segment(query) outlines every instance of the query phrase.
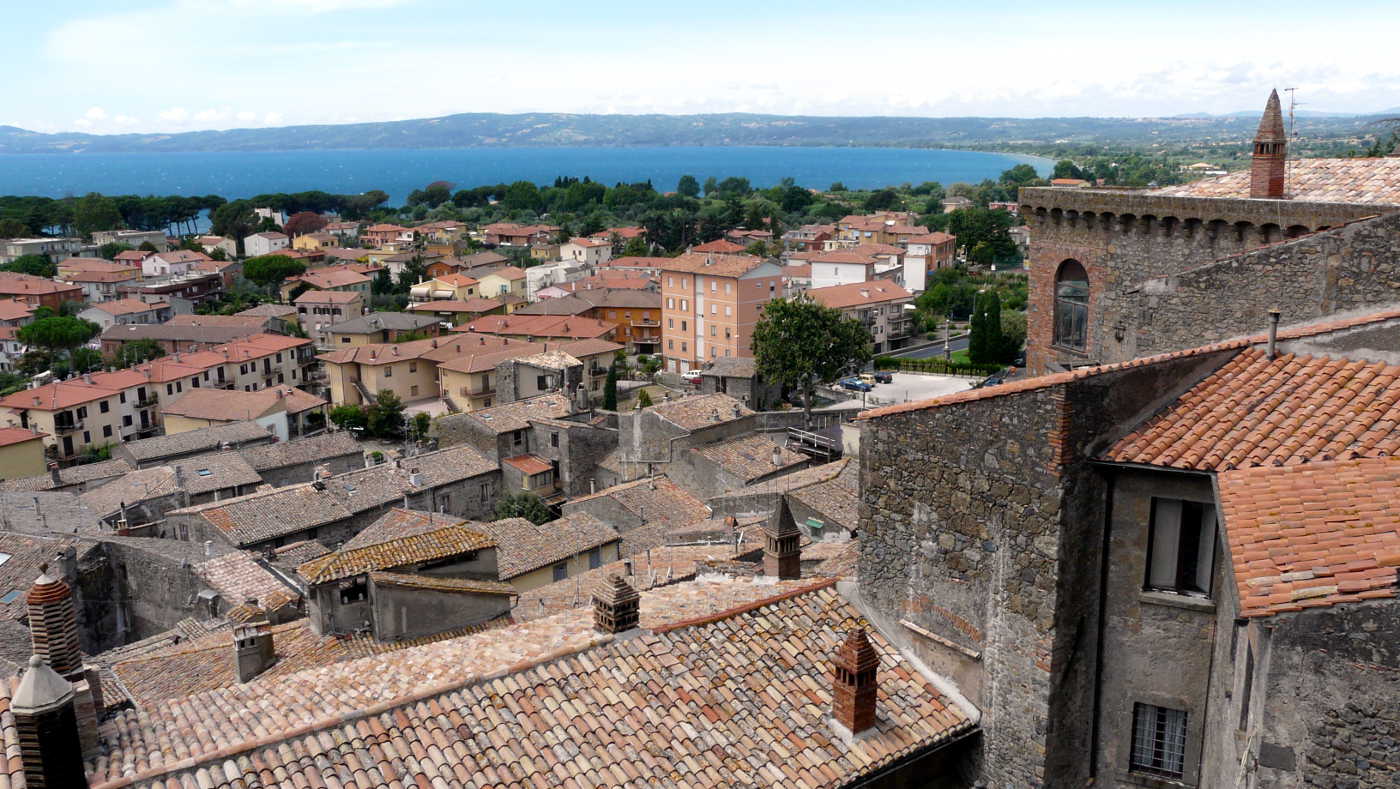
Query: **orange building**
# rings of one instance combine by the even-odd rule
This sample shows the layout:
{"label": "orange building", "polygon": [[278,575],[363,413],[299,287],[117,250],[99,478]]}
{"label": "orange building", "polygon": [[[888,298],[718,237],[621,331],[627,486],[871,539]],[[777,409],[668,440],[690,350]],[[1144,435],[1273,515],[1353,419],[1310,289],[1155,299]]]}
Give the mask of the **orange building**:
{"label": "orange building", "polygon": [[710,360],[726,357],[750,357],[753,330],[766,303],[783,295],[782,268],[777,262],[745,254],[702,254],[693,252],[660,261],[662,306],[662,354],[665,359],[665,369],[674,373],[697,368]]}

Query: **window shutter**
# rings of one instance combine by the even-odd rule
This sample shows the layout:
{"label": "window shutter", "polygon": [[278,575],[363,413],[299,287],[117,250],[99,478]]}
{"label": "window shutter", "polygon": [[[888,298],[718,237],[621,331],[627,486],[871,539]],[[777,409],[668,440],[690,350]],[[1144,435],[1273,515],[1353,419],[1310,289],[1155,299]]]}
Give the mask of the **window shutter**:
{"label": "window shutter", "polygon": [[1200,532],[1198,544],[1198,560],[1196,566],[1196,587],[1209,595],[1211,588],[1211,582],[1217,520],[1216,510],[1213,505],[1205,504],[1201,506],[1202,511],[1199,526]]}
{"label": "window shutter", "polygon": [[1174,499],[1153,499],[1151,562],[1148,578],[1148,585],[1157,588],[1174,588],[1176,584],[1176,576],[1180,538],[1182,501]]}

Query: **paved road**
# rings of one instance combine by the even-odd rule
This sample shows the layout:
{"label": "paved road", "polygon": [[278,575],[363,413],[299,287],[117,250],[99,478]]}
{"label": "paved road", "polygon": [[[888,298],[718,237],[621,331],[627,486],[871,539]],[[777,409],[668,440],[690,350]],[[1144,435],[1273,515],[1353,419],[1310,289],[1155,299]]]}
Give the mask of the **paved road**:
{"label": "paved road", "polygon": [[[901,358],[919,359],[943,357],[943,344],[941,339],[932,345],[914,350],[894,353],[893,356]],[[951,338],[949,345],[950,351],[954,352],[968,348],[969,344],[969,336]]]}

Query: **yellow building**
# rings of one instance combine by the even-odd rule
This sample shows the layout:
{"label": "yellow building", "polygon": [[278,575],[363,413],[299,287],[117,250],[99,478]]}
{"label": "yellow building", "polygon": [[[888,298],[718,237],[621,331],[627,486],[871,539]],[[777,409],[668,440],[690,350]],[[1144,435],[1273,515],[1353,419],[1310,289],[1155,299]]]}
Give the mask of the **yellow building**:
{"label": "yellow building", "polygon": [[506,350],[523,355],[541,350],[542,346],[501,338],[464,334],[446,338],[431,338],[401,343],[372,344],[337,349],[317,357],[323,362],[332,405],[364,404],[372,401],[380,390],[392,391],[404,402],[439,397],[438,365],[451,359]]}
{"label": "yellow building", "polygon": [[522,299],[526,298],[526,275],[523,269],[512,266],[506,266],[479,277],[478,291],[483,297],[490,298],[507,295],[513,295]]}
{"label": "yellow building", "polygon": [[450,273],[413,285],[410,290],[409,300],[416,303],[436,301],[462,301],[479,296],[478,279],[459,273]]}
{"label": "yellow building", "polygon": [[473,525],[474,529],[480,531],[495,542],[497,550],[497,571],[499,580],[509,584],[519,593],[573,577],[586,571],[620,559],[620,537],[616,529],[588,513],[576,512],[542,525],[536,525],[523,518],[512,518]]}
{"label": "yellow building", "polygon": [[44,474],[47,466],[43,441],[45,434],[18,427],[0,428],[0,481]]}
{"label": "yellow building", "polygon": [[298,236],[292,240],[292,249],[313,252],[339,246],[340,240],[337,236],[323,232],[316,232]]}

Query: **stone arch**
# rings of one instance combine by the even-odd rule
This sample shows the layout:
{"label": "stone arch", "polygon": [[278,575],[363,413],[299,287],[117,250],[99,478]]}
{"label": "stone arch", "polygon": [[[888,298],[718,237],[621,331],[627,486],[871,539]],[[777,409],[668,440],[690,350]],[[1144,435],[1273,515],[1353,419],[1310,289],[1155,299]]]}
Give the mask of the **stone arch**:
{"label": "stone arch", "polygon": [[1263,244],[1270,244],[1275,243],[1282,239],[1282,229],[1278,224],[1272,223],[1267,223],[1259,226],[1260,239]]}
{"label": "stone arch", "polygon": [[1208,222],[1205,226],[1207,241],[1214,242],[1220,239],[1225,234],[1228,224],[1225,220],[1215,219]]}
{"label": "stone arch", "polygon": [[1235,241],[1241,245],[1249,245],[1252,241],[1252,232],[1254,228],[1253,224],[1247,221],[1237,221],[1233,226]]}
{"label": "stone arch", "polygon": [[1121,214],[1118,218],[1118,225],[1120,232],[1126,234],[1131,233],[1135,226],[1137,219],[1136,215],[1132,214]]}
{"label": "stone arch", "polygon": [[1310,232],[1306,226],[1298,225],[1290,225],[1285,232],[1285,238],[1297,238]]}
{"label": "stone arch", "polygon": [[1053,208],[1050,212],[1050,217],[1051,221],[1054,225],[1059,226],[1063,223],[1064,213],[1062,209],[1058,208]]}
{"label": "stone arch", "polygon": [[1188,218],[1182,221],[1182,232],[1188,238],[1194,238],[1199,235],[1202,229],[1202,221],[1198,218]]}
{"label": "stone arch", "polygon": [[1160,233],[1163,238],[1171,238],[1176,235],[1180,225],[1180,220],[1173,216],[1167,216],[1160,219]]}
{"label": "stone arch", "polygon": [[1058,265],[1055,272],[1052,320],[1052,341],[1055,346],[1081,351],[1086,350],[1088,334],[1088,311],[1091,285],[1086,268],[1077,259],[1067,258]]}

